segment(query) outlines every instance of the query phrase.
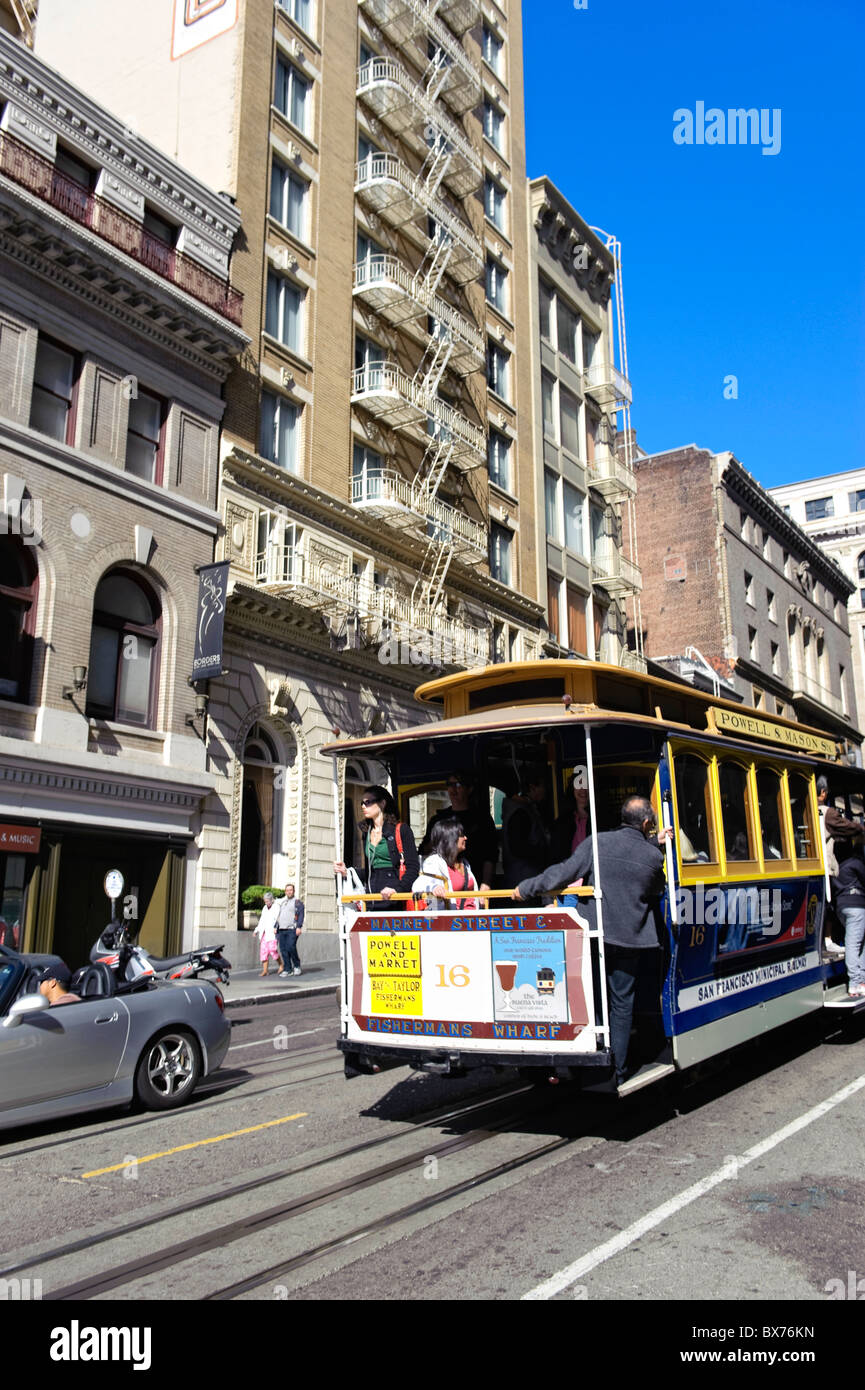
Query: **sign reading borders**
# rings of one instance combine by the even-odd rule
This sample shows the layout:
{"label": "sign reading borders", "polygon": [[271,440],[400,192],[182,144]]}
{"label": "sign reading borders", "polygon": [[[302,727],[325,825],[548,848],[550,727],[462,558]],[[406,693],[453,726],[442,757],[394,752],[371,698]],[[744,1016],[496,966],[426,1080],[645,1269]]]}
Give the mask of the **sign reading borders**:
{"label": "sign reading borders", "polygon": [[193,682],[217,677],[223,674],[223,637],[227,584],[230,561],[224,561],[204,566],[199,569],[199,590],[194,654],[191,678]]}

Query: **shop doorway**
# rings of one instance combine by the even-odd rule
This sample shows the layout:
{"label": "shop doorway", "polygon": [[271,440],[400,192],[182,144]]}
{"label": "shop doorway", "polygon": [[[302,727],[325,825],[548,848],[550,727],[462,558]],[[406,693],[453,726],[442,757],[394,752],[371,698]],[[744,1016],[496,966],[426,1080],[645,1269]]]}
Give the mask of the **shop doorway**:
{"label": "shop doorway", "polygon": [[[125,880],[124,895],[136,894],[138,938],[147,949],[161,956],[181,949],[184,852],[180,847],[166,847],[165,841],[65,834],[61,846],[53,938],[50,950],[59,955],[73,969],[87,962],[93,943],[110,918],[110,902],[104,891],[104,877],[110,869],[119,869]],[[122,914],[123,902],[117,903],[118,915]]]}

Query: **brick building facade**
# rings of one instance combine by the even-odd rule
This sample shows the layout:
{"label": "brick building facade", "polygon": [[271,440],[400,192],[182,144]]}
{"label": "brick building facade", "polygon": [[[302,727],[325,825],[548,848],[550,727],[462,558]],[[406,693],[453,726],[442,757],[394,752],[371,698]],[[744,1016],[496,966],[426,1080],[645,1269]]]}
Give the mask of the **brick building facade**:
{"label": "brick building facade", "polygon": [[849,743],[852,752],[861,743],[852,678],[847,602],[853,586],[840,569],[801,529],[730,453],[718,454],[690,445],[654,455],[637,452],[637,543],[643,577],[642,616],[645,656],[702,685],[722,682],[723,692],[769,713],[798,719]]}
{"label": "brick building facade", "polygon": [[[234,196],[244,218],[231,276],[245,297],[244,325],[251,343],[228,383],[220,496],[222,524],[217,550],[233,567],[225,638],[229,676],[210,685],[210,758],[218,779],[201,848],[205,867],[194,925],[220,934],[239,923],[241,893],[250,883],[295,881],[312,933],[333,931],[332,769],[318,752],[333,736],[430,717],[412,698],[419,680],[443,669],[536,655],[545,637],[545,597],[538,588],[532,382],[520,7],[455,0],[428,6],[401,0],[245,0],[180,21],[172,0],[132,8],[121,39],[115,0],[77,0],[74,18],[64,0],[42,0],[36,42],[41,51],[202,178]],[[384,768],[350,765],[345,786],[345,854],[358,856],[352,828],[363,783],[386,777]]]}
{"label": "brick building facade", "polygon": [[0,513],[0,824],[0,929],[26,950],[56,949],[73,967],[82,963],[109,909],[102,882],[109,867],[124,873],[126,908],[139,919],[144,944],[158,951],[180,949],[184,921],[199,889],[197,844],[204,800],[213,788],[190,684],[198,589],[196,567],[211,561],[217,529],[218,440],[224,378],[245,340],[239,325],[241,302],[227,284],[229,253],[240,221],[233,206],[180,169],[6,34],[0,32],[0,466],[4,493]]}

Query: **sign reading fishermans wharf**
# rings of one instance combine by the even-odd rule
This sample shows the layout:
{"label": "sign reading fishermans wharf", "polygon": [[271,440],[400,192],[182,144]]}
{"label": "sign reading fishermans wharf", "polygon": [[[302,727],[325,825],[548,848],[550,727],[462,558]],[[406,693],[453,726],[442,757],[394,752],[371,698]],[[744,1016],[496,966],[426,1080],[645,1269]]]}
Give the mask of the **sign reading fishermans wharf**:
{"label": "sign reading fishermans wharf", "polygon": [[199,592],[194,654],[191,678],[193,682],[217,677],[223,674],[223,636],[229,561],[218,562],[199,568]]}
{"label": "sign reading fishermans wharf", "polygon": [[834,761],[837,755],[835,742],[828,738],[740,711],[711,706],[707,712],[710,727],[714,727],[719,732],[765,740],[792,750],[816,754]]}

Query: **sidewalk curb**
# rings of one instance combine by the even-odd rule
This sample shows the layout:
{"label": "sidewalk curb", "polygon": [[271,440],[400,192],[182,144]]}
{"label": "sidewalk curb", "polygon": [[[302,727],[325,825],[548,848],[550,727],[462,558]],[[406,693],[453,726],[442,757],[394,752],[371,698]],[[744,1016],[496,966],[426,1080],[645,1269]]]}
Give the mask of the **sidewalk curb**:
{"label": "sidewalk curb", "polygon": [[331,994],[335,994],[340,986],[336,983],[325,985],[276,989],[271,992],[254,995],[238,996],[223,996],[226,1009],[255,1006],[288,1000],[294,998],[306,998]]}

